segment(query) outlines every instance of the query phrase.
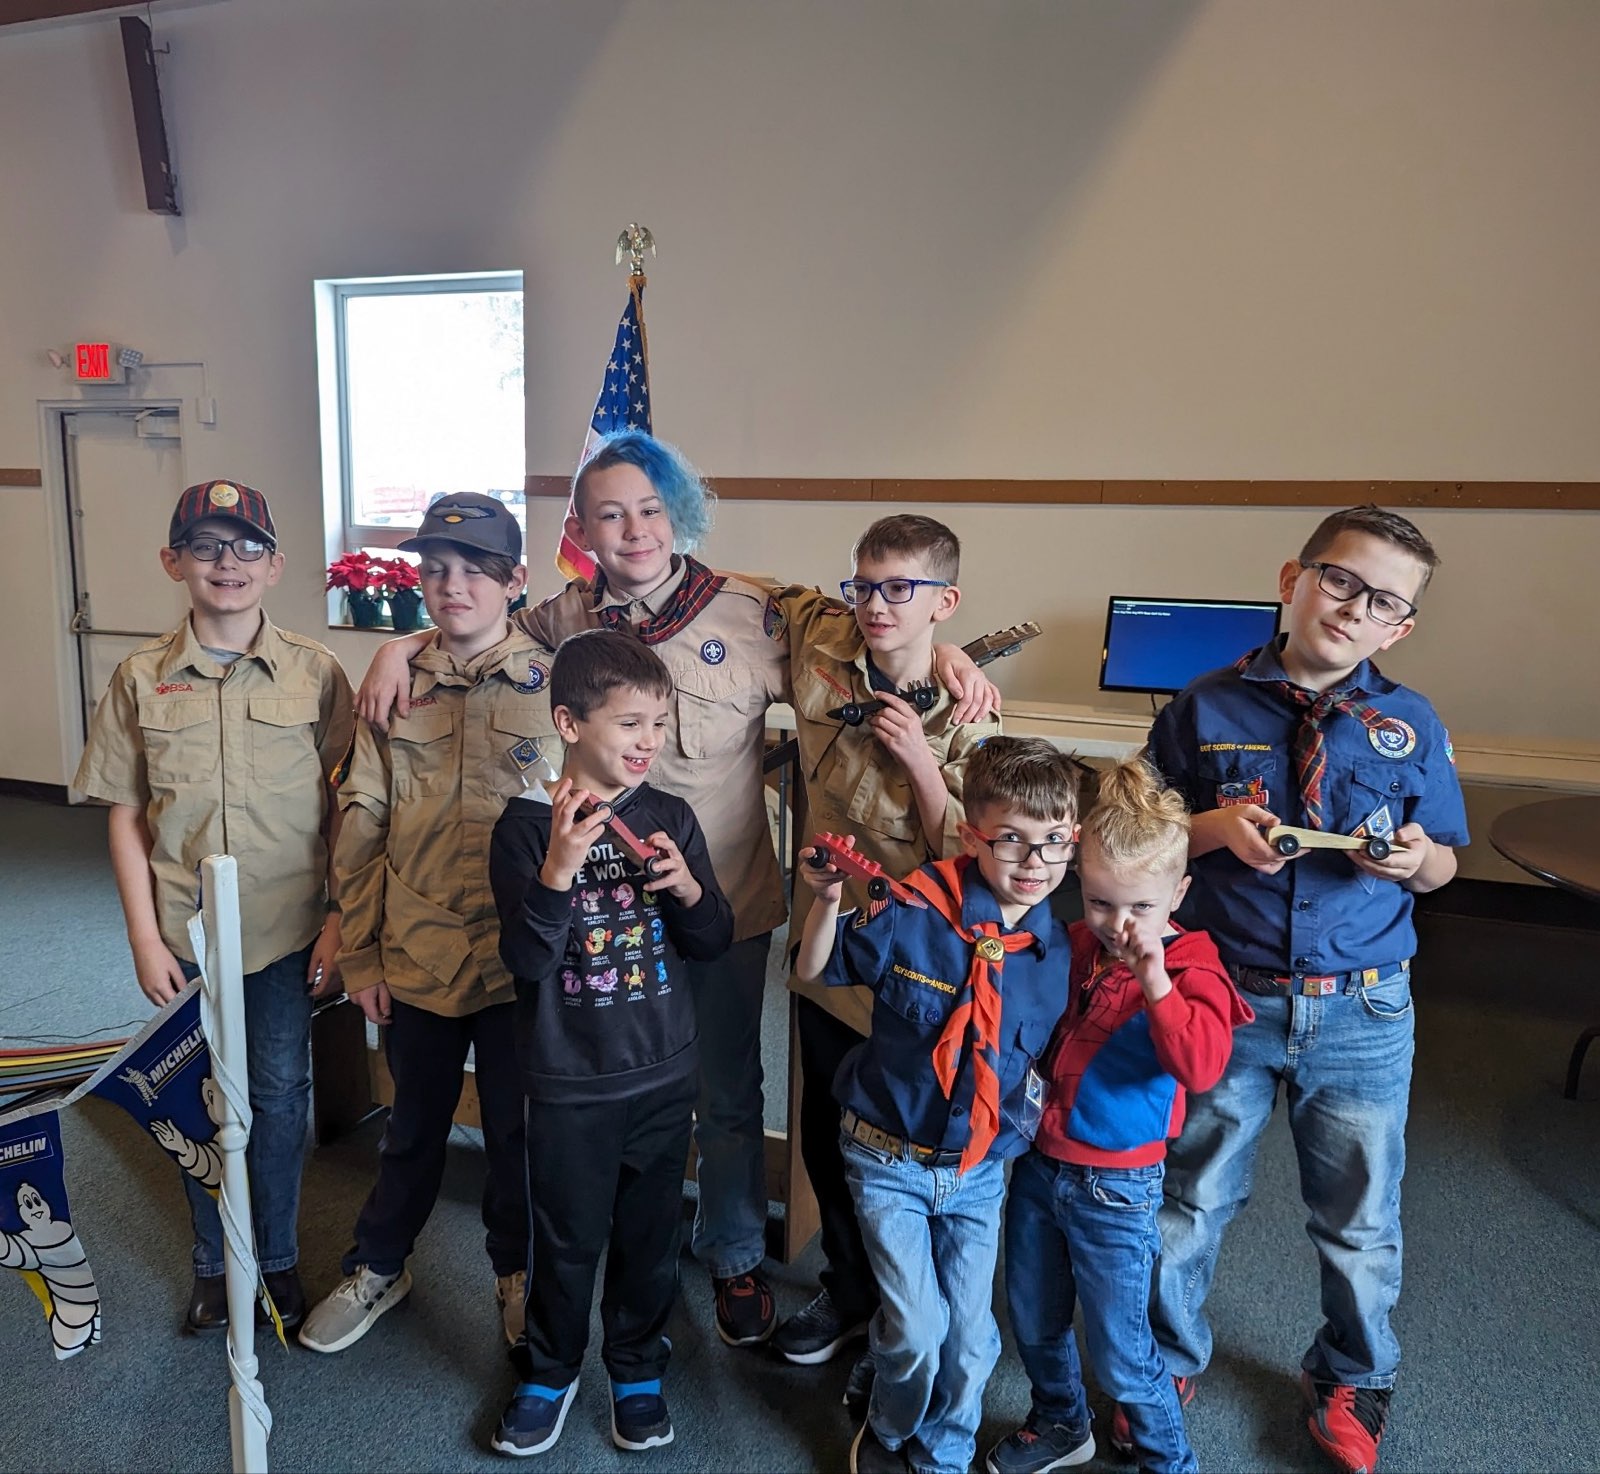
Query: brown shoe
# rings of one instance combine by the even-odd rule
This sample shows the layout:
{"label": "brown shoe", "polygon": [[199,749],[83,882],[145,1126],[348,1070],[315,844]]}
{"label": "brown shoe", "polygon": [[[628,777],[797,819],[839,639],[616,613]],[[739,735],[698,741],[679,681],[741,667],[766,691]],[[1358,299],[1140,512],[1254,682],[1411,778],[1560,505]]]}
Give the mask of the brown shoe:
{"label": "brown shoe", "polygon": [[201,1276],[196,1274],[183,1328],[190,1333],[206,1333],[226,1329],[229,1320],[225,1280],[224,1276]]}
{"label": "brown shoe", "polygon": [[[307,1311],[306,1297],[297,1269],[292,1267],[287,1270],[264,1272],[263,1279],[279,1314],[285,1334],[290,1335],[297,1330],[304,1321]],[[258,1300],[255,1313],[257,1325],[269,1325],[269,1321],[264,1308]]]}

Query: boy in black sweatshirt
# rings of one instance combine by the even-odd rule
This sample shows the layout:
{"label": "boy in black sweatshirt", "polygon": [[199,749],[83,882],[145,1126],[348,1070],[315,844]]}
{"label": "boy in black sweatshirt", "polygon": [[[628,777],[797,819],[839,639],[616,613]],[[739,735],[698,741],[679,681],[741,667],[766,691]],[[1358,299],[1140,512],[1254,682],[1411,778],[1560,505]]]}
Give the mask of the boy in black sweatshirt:
{"label": "boy in black sweatshirt", "polygon": [[[559,1439],[586,1347],[595,1274],[602,1247],[610,1240],[601,1309],[611,1393],[613,1441],[625,1450],[670,1443],[674,1433],[660,1381],[669,1355],[663,1331],[676,1294],[683,1176],[697,1086],[696,1024],[684,959],[714,960],[732,944],[732,910],[717,884],[699,825],[688,805],[642,781],[664,740],[673,682],[658,656],[625,633],[593,629],[562,642],[549,673],[552,716],[566,748],[562,777],[547,794],[541,785],[510,801],[492,836],[490,875],[501,923],[501,955],[516,980],[517,1053],[525,1092],[531,1240],[524,1335],[512,1352],[521,1379],[492,1440],[496,1451],[519,1456],[544,1452]],[[658,853],[649,877],[626,841],[629,834]]]}

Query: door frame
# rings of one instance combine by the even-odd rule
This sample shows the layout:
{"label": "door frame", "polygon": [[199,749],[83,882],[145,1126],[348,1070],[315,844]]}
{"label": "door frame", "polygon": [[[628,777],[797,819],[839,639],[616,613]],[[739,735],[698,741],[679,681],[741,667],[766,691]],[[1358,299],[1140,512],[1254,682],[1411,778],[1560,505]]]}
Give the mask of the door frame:
{"label": "door frame", "polygon": [[81,647],[69,628],[75,614],[73,548],[68,497],[69,482],[63,424],[67,415],[112,415],[126,419],[150,410],[177,413],[180,463],[186,485],[188,438],[192,429],[185,399],[171,394],[134,399],[101,400],[59,399],[38,401],[42,480],[49,536],[53,618],[52,629],[57,677],[57,718],[62,769],[65,776],[69,803],[81,804],[87,796],[70,785],[87,736],[81,692]]}

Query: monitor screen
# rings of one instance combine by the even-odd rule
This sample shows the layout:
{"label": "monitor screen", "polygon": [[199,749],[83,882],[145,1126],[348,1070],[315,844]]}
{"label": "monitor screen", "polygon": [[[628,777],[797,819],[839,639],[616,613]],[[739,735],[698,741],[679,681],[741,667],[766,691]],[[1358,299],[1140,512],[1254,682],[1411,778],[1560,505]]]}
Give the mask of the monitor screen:
{"label": "monitor screen", "polygon": [[1172,694],[1181,690],[1196,676],[1228,664],[1277,636],[1281,604],[1265,602],[1114,596],[1109,600],[1099,689]]}

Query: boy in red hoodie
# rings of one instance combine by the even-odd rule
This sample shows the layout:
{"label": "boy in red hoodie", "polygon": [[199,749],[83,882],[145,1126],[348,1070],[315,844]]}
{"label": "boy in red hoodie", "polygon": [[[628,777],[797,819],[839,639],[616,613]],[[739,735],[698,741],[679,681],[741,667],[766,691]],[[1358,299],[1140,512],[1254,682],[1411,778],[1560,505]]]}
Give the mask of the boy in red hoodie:
{"label": "boy in red hoodie", "polygon": [[1169,919],[1187,891],[1188,816],[1181,794],[1167,790],[1140,758],[1104,774],[1097,804],[1083,824],[1078,865],[1086,919],[1071,926],[1071,994],[1049,1055],[1050,1091],[1033,1148],[1013,1169],[1005,1223],[1006,1285],[1011,1323],[1033,1392],[1027,1423],[994,1447],[985,1461],[989,1474],[1038,1474],[1087,1462],[1096,1451],[1072,1324],[1076,1301],[1082,1300],[1087,1345],[1103,1390],[1119,1403],[1139,1465],[1155,1474],[1191,1474],[1199,1468],[1184,1429],[1180,1388],[1169,1378],[1152,1334],[1147,1307],[1159,1240],[1155,1219],[1162,1197],[1166,1142],[1182,1129],[1186,1091],[1205,1092],[1220,1078],[1231,1053],[1233,1028],[1253,1017],[1229,978],[1207,933],[1185,930]]}

